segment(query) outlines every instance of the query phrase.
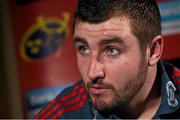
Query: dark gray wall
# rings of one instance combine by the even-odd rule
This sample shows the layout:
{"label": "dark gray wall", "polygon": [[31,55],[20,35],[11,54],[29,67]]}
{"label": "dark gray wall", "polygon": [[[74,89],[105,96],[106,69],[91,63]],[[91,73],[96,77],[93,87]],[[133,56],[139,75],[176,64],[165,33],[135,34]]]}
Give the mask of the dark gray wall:
{"label": "dark gray wall", "polygon": [[18,81],[17,74],[16,59],[15,54],[15,50],[13,45],[13,41],[12,32],[10,21],[9,7],[8,0],[0,0],[0,118],[22,118],[22,110],[19,92]]}

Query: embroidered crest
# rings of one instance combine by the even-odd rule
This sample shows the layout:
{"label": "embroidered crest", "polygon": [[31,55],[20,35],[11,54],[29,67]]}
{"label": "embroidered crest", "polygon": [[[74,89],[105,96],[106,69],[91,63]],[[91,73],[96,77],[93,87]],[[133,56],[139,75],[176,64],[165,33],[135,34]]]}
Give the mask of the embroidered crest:
{"label": "embroidered crest", "polygon": [[172,107],[176,107],[178,104],[178,102],[176,98],[174,93],[176,90],[176,89],[174,85],[171,81],[169,81],[166,86],[167,94],[168,98],[167,99],[168,101],[168,105]]}

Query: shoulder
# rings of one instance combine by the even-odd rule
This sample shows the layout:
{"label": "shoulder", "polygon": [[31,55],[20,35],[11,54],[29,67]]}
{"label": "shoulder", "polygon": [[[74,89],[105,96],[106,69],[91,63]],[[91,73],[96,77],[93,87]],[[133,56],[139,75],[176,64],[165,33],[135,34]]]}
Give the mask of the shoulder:
{"label": "shoulder", "polygon": [[171,64],[167,63],[163,63],[164,66],[169,78],[170,78],[177,87],[180,87],[180,68],[177,67]]}
{"label": "shoulder", "polygon": [[[39,113],[35,116],[35,120],[36,119],[44,118],[42,119],[51,118],[55,118],[53,119],[60,118],[67,118],[67,117],[71,118],[78,117],[78,114],[80,114],[81,109],[84,109],[84,107],[88,108],[88,99],[87,101],[88,96],[86,92],[85,87],[82,81],[78,81],[78,82],[71,86],[64,89],[57,97],[57,98],[52,101]],[[68,115],[69,113],[70,115],[70,116]],[[79,111],[78,113],[76,112]]]}
{"label": "shoulder", "polygon": [[160,106],[156,114],[156,117],[159,118],[167,118],[165,119],[174,118],[178,118],[180,117],[178,113],[180,112],[180,79],[180,74],[179,68],[178,68],[171,64],[163,61],[160,61],[158,65],[158,71],[157,76],[159,81],[160,80],[161,81],[159,85],[160,85],[161,89],[162,98]]}

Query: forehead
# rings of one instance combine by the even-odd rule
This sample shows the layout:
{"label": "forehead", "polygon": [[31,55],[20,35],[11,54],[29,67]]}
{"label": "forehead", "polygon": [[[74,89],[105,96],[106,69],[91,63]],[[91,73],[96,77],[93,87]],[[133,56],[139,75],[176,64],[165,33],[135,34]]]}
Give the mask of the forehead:
{"label": "forehead", "polygon": [[81,40],[85,40],[88,43],[94,44],[98,43],[103,40],[111,39],[116,38],[120,39],[126,46],[131,46],[133,43],[133,45],[137,44],[137,38],[132,34],[130,24],[128,19],[126,18],[118,17],[114,17],[104,22],[96,24],[87,23],[87,22],[78,21],[75,26],[74,33],[74,40],[76,40],[80,38]]}
{"label": "forehead", "polygon": [[92,37],[103,36],[105,37],[110,36],[116,34],[121,34],[119,35],[123,36],[131,34],[130,35],[132,34],[131,29],[129,22],[130,21],[126,18],[118,17],[114,17],[104,22],[96,24],[93,24],[85,22],[78,21],[75,25],[75,27],[74,36],[83,37],[88,36]]}

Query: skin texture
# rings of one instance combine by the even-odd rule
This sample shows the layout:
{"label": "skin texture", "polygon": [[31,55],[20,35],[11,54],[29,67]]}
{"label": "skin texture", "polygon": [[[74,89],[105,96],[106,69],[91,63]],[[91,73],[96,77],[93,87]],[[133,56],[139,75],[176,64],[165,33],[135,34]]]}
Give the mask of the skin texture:
{"label": "skin texture", "polygon": [[[114,17],[100,24],[92,24],[80,21],[76,23],[75,27],[74,38],[74,45],[76,50],[77,58],[77,63],[81,76],[84,81],[85,85],[90,97],[93,104],[94,104],[95,108],[102,112],[112,112],[118,116],[121,116],[122,111],[128,111],[132,117],[137,117],[142,115],[146,108],[139,107],[144,103],[148,106],[150,102],[146,99],[150,93],[154,96],[158,97],[151,97],[158,102],[153,102],[158,105],[149,112],[148,116],[152,116],[157,109],[160,102],[159,95],[154,94],[157,89],[155,91],[151,91],[155,80],[156,70],[156,64],[158,60],[160,55],[154,55],[155,51],[160,54],[162,50],[156,49],[160,46],[154,46],[154,43],[149,45],[143,55],[140,50],[137,38],[132,34],[130,25],[128,19],[124,17]],[[161,39],[161,37],[157,37],[154,41]],[[136,110],[133,112],[130,110]],[[152,57],[154,56],[154,60]],[[153,50],[150,49],[153,48]]]}

